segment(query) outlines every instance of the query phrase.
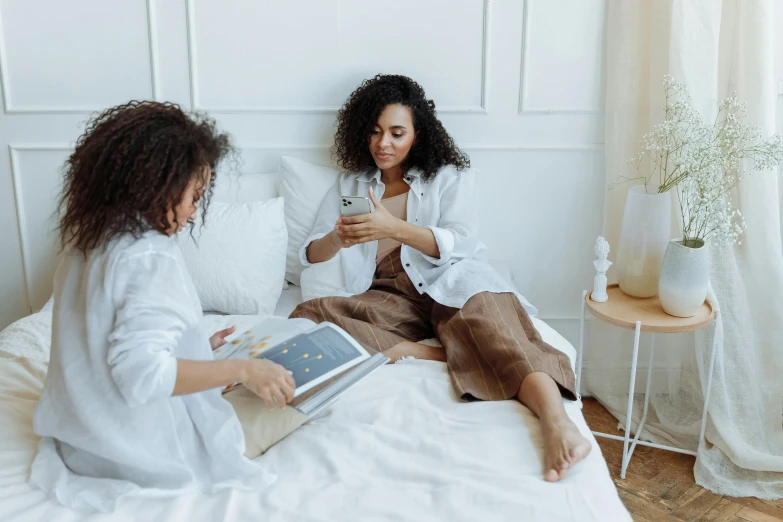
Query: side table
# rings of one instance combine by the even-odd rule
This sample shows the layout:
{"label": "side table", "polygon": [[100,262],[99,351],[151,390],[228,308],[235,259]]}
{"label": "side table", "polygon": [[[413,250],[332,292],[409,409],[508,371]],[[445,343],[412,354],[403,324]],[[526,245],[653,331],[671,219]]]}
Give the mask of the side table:
{"label": "side table", "polygon": [[[582,363],[585,348],[584,335],[585,312],[587,310],[596,318],[606,323],[623,328],[635,330],[624,437],[593,431],[593,435],[624,441],[621,474],[621,479],[625,478],[627,466],[637,444],[688,454],[695,456],[697,452],[639,440],[647,417],[655,343],[655,333],[680,333],[698,330],[715,322],[721,312],[706,300],[695,317],[681,318],[668,315],[662,309],[658,297],[644,298],[635,298],[627,295],[615,284],[607,287],[608,301],[601,303],[590,300],[591,292],[584,291],[582,295],[579,347],[576,366],[576,389],[580,392]],[[642,417],[635,431],[635,437],[631,440],[633,404],[640,334],[648,331],[651,335],[650,351]],[[716,335],[712,344],[704,393],[704,403],[700,430],[699,445],[704,442],[708,404],[712,381],[717,341]]]}

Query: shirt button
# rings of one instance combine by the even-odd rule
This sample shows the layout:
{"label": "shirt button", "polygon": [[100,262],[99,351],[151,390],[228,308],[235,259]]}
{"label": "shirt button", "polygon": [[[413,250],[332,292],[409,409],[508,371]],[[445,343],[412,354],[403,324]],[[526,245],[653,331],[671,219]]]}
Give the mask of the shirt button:
{"label": "shirt button", "polygon": [[423,194],[425,193],[421,193],[421,196],[425,195]]}
{"label": "shirt button", "polygon": [[418,286],[421,287],[424,285],[421,283],[419,283]]}
{"label": "shirt button", "polygon": [[410,267],[410,263],[406,263],[406,267]]}

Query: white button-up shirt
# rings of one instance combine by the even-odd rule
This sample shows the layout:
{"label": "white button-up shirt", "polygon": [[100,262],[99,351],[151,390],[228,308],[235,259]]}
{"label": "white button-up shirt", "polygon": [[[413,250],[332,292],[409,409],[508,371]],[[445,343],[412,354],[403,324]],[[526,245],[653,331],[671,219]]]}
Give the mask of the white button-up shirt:
{"label": "white button-up shirt", "polygon": [[[401,260],[405,271],[420,293],[428,293],[436,302],[449,307],[462,308],[469,298],[480,292],[514,292],[531,317],[537,313],[536,309],[489,265],[486,246],[478,240],[478,218],[473,199],[474,195],[475,174],[469,170],[459,172],[452,166],[443,166],[431,180],[425,182],[418,171],[411,169],[403,178],[410,186],[407,208],[407,222],[433,231],[440,255],[439,259],[429,256],[407,245],[401,246]],[[360,174],[344,173],[323,199],[313,230],[300,251],[301,262],[306,266],[311,266],[305,252],[310,243],[330,233],[341,214],[341,196],[367,196],[370,186],[378,199],[382,199],[385,189],[379,169]],[[370,288],[376,268],[377,240],[342,249],[341,256],[347,291],[353,294],[365,292]]]}
{"label": "white button-up shirt", "polygon": [[230,404],[222,398],[220,388],[181,396],[172,396],[177,374],[177,358],[209,361],[213,358],[198,296],[175,239],[151,230],[138,239],[128,235],[112,242],[104,252],[97,249],[84,256],[77,252],[65,256],[54,278],[53,334],[48,376],[33,418],[34,430],[41,438],[29,481],[71,507],[90,507],[103,511],[112,510],[118,498],[146,488],[177,489],[199,488],[206,491],[227,487],[258,489],[274,480],[261,466],[244,457],[245,445],[241,426]]}

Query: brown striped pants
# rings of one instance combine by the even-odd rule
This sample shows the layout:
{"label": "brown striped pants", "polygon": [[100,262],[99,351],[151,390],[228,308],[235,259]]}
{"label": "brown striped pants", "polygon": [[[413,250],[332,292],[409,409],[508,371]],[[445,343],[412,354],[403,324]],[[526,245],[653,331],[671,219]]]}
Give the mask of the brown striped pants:
{"label": "brown striped pants", "polygon": [[438,336],[445,350],[449,374],[456,390],[463,399],[505,400],[516,396],[523,379],[532,372],[545,372],[558,384],[563,397],[575,400],[575,379],[568,357],[543,341],[528,315],[514,294],[482,292],[470,298],[461,310],[436,303],[428,294],[420,294],[402,268],[399,248],[378,262],[374,281],[367,292],[351,297],[325,297],[300,304],[290,316],[310,319],[317,323],[328,321],[341,327],[372,352],[386,350],[404,341],[419,341]]}

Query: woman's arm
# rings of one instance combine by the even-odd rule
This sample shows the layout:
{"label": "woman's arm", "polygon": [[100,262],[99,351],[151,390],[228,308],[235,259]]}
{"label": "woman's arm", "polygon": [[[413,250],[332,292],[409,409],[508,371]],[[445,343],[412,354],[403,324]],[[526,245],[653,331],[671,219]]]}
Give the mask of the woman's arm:
{"label": "woman's arm", "polygon": [[177,373],[172,396],[186,395],[220,387],[224,387],[244,380],[246,376],[246,370],[243,365],[247,360],[229,359],[213,361],[199,361],[183,359],[177,359]]}
{"label": "woman's arm", "polygon": [[426,255],[437,258],[441,255],[433,231],[398,219],[399,223],[392,238],[417,250]]}
{"label": "woman's arm", "polygon": [[175,384],[172,396],[185,395],[230,385],[238,382],[243,384],[261,398],[270,408],[276,405],[282,407],[293,399],[294,395],[295,385],[290,373],[283,367],[273,362],[261,359],[230,359],[214,361],[198,361],[182,359],[177,359],[177,372]]}
{"label": "woman's arm", "polygon": [[478,217],[474,203],[475,195],[475,174],[471,171],[457,172],[452,166],[440,171],[439,176],[445,176],[443,187],[439,195],[440,201],[440,215],[436,225],[426,226],[433,233],[439,252],[439,256],[432,256],[425,252],[424,258],[433,265],[440,266],[470,257],[475,251],[478,240]]}
{"label": "woman's arm", "polygon": [[[226,361],[200,361],[177,359],[176,350],[189,323],[196,319],[178,260],[165,251],[127,257],[118,261],[114,279],[110,280],[117,303],[114,327],[108,338],[109,346],[106,361],[118,391],[130,406],[134,407],[178,395],[193,393],[241,382],[269,404],[274,405],[274,397],[282,407],[293,395],[293,381],[290,375],[282,366],[262,360]],[[216,335],[227,335],[232,329],[226,329]]]}
{"label": "woman's arm", "polygon": [[299,251],[300,262],[306,267],[316,263],[327,261],[335,256],[342,247],[334,229],[334,224],[340,216],[340,204],[341,180],[338,180],[327,193],[320,205],[313,229]]}
{"label": "woman's arm", "polygon": [[368,193],[375,207],[375,212],[368,214],[351,217],[345,217],[338,219],[335,230],[340,241],[347,246],[388,238],[398,241],[434,258],[439,257],[440,251],[434,233],[430,229],[417,226],[395,217],[390,214],[370,189]]}
{"label": "woman's arm", "polygon": [[313,241],[306,247],[306,254],[308,262],[312,264],[323,262],[332,259],[343,247],[341,240],[336,231],[333,230],[319,239]]}

